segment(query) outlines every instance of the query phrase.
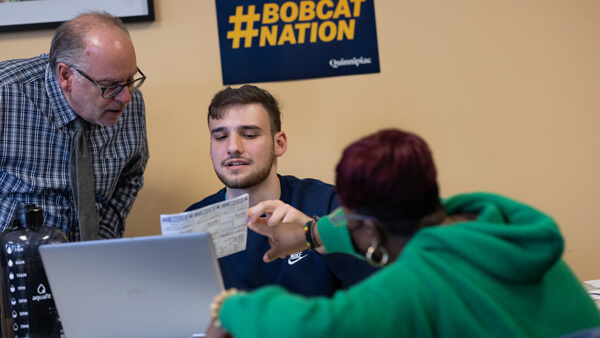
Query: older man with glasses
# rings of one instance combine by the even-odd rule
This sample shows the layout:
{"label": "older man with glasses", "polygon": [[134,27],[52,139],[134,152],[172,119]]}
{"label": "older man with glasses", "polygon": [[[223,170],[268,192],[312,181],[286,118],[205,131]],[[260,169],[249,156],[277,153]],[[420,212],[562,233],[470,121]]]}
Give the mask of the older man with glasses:
{"label": "older man with glasses", "polygon": [[[81,239],[81,219],[90,216],[95,227],[90,239],[117,238],[123,236],[126,218],[143,183],[143,174],[149,157],[147,140],[144,101],[139,89],[146,78],[137,66],[135,50],[128,31],[119,19],[104,12],[88,12],[61,25],[54,34],[49,53],[28,59],[12,60],[0,62],[0,232],[8,227],[18,205],[35,204],[43,209],[45,217],[44,225],[57,227],[65,232],[72,241]],[[91,157],[90,176],[73,174],[72,168],[80,164],[73,164],[75,144],[74,137],[78,133],[86,143],[85,152]],[[89,185],[90,208],[83,217],[79,211],[78,184]]]}

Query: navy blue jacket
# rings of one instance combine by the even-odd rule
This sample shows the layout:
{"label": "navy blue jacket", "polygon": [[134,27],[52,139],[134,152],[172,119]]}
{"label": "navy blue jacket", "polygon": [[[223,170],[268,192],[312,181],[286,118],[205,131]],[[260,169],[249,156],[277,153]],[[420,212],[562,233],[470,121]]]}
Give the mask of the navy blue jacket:
{"label": "navy blue jacket", "polygon": [[[330,296],[338,289],[348,287],[359,282],[376,270],[364,261],[352,256],[343,254],[333,254],[321,255],[308,249],[299,254],[290,255],[285,259],[279,259],[270,263],[265,263],[261,260],[264,254],[270,247],[267,238],[248,229],[247,246],[245,250],[219,259],[220,267],[226,289],[233,287],[244,290],[252,290],[261,286],[272,284],[280,285],[292,292],[308,296]],[[325,216],[339,206],[334,186],[314,179],[305,179],[301,180],[292,176],[282,176],[278,175],[281,186],[281,200],[310,216]],[[186,211],[193,210],[225,200],[226,188],[189,207]]]}

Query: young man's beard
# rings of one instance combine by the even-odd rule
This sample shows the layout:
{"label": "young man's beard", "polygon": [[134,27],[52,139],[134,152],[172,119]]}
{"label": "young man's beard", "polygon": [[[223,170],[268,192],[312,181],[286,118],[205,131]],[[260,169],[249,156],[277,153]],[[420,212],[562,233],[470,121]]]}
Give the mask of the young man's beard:
{"label": "young man's beard", "polygon": [[253,187],[261,183],[269,177],[271,169],[276,160],[274,149],[271,149],[269,157],[269,161],[265,167],[258,167],[256,172],[252,172],[245,177],[237,178],[230,178],[225,175],[222,175],[215,167],[215,172],[220,180],[226,187],[234,189],[248,189]]}

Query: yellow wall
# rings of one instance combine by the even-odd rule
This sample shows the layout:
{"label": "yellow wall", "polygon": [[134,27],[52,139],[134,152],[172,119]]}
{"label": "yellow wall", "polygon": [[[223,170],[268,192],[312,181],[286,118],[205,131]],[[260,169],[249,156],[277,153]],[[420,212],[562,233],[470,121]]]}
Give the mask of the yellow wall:
{"label": "yellow wall", "polygon": [[[334,167],[344,146],[359,137],[385,127],[398,127],[416,132],[428,140],[438,164],[442,196],[477,190],[497,192],[522,200],[547,212],[557,219],[566,238],[565,258],[582,280],[600,278],[596,240],[600,240],[600,227],[596,213],[599,203],[600,177],[600,2],[595,0],[516,0],[494,1],[458,0],[388,0],[375,2],[381,69],[381,74],[259,84],[280,98],[284,106],[284,126],[289,142],[288,152],[279,161],[280,173],[317,178],[332,183]],[[146,182],[127,222],[126,236],[160,234],[159,214],[181,212],[192,203],[221,188],[208,156],[208,135],[205,116],[208,103],[214,93],[222,88],[216,18],[214,1],[155,0],[156,22],[129,24],[138,55],[138,65],[148,77],[143,89],[146,100],[151,158],[147,169]],[[52,31],[0,33],[0,60],[30,57],[48,51]]]}

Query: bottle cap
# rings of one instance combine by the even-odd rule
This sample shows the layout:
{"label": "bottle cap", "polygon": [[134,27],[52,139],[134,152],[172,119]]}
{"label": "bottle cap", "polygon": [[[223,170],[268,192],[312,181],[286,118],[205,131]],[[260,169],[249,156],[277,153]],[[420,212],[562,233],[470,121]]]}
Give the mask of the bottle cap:
{"label": "bottle cap", "polygon": [[42,226],[44,219],[43,210],[34,204],[28,204],[26,205],[19,205],[19,206],[16,212],[17,216],[15,220],[15,225],[23,227],[29,227]]}

